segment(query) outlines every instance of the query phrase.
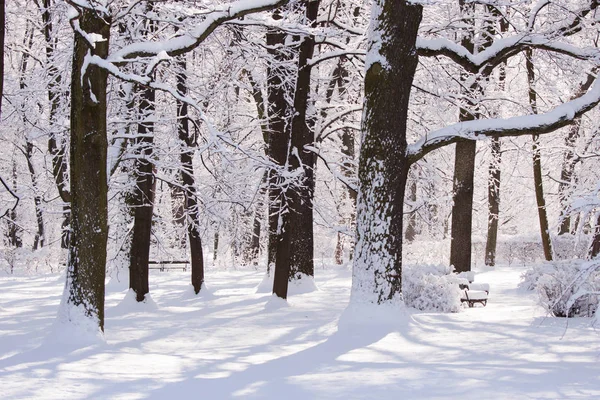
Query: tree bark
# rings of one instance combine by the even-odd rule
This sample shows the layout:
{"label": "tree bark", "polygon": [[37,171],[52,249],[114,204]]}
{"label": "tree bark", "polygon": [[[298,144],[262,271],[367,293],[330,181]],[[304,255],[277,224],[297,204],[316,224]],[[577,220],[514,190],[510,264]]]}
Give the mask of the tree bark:
{"label": "tree bark", "polygon": [[416,45],[417,34],[422,17],[422,6],[407,1],[375,0],[372,7],[371,26],[366,63],[364,110],[362,128],[362,141],[358,174],[359,186],[357,205],[357,239],[353,268],[352,301],[379,303],[398,301],[402,288],[402,255],[404,194],[409,167],[406,136],[408,107],[412,84],[418,60]]}
{"label": "tree bark", "polygon": [[[203,252],[200,228],[200,219],[193,165],[194,148],[196,145],[196,135],[190,135],[189,128],[189,116],[187,103],[177,100],[178,132],[179,139],[186,145],[185,149],[181,152],[180,159],[182,168],[181,173],[181,180],[184,188],[185,214],[187,217],[187,225],[188,239],[190,248],[191,270],[191,282],[196,294],[199,293],[204,282],[204,269]],[[183,96],[186,96],[188,91],[187,86],[187,64],[182,55],[178,62],[179,72],[177,75],[177,92]]]}
{"label": "tree bark", "polygon": [[[285,50],[285,41],[287,34],[281,31],[273,29],[267,32],[266,39],[269,54],[273,60],[268,66],[267,71],[268,135],[267,154],[270,159],[278,168],[282,168],[286,165],[290,135],[290,130],[287,122],[287,118],[291,110],[286,98],[289,71],[290,55]],[[282,181],[277,168],[271,168],[269,172],[269,229],[268,262],[267,272],[270,273],[270,269],[276,265],[276,256],[277,248],[281,239],[281,228],[278,222],[283,211],[281,207],[283,198]],[[275,11],[272,18],[278,20],[282,18],[279,12]]]}
{"label": "tree bark", "polygon": [[80,7],[78,20],[80,29],[88,34],[100,35],[104,40],[96,42],[94,47],[75,29],[75,33],[71,87],[71,152],[70,156],[71,178],[71,221],[72,232],[69,250],[63,312],[62,318],[74,323],[83,314],[97,324],[100,330],[104,331],[104,290],[106,263],[107,229],[107,176],[106,169],[107,155],[106,104],[107,71],[92,64],[84,70],[86,55],[91,54],[104,58],[108,55],[110,31],[110,18],[96,10]]}
{"label": "tree bark", "polygon": [[[134,221],[130,255],[130,288],[135,291],[137,302],[144,301],[146,295],[149,291],[149,256],[151,243],[152,225],[156,184],[155,179],[155,166],[153,161],[154,153],[154,119],[156,95],[155,90],[149,87],[141,88],[139,104],[139,121],[137,129],[138,135],[135,140],[136,152],[137,157],[134,165],[135,183],[133,200],[134,214]],[[142,34],[147,36],[155,32],[156,28],[154,21],[148,21],[146,26],[142,29]],[[146,6],[147,12],[151,12],[153,7],[149,2]]]}
{"label": "tree bark", "polygon": [[[456,272],[471,271],[472,220],[473,206],[474,178],[476,147],[476,141],[458,141],[456,145],[453,190],[453,205],[452,210],[450,264],[454,266]],[[473,54],[475,48],[474,41],[474,20],[475,4],[459,0],[460,10],[467,27],[467,33],[462,39],[460,44]],[[459,113],[459,122],[475,120],[477,116],[474,111],[461,107]],[[468,98],[472,97],[473,93],[481,90],[478,80],[474,79],[472,85],[467,89],[462,86],[461,91]],[[466,79],[465,72],[460,76],[463,83]],[[468,104],[472,109],[473,105],[469,100]]]}
{"label": "tree bark", "polygon": [[[532,135],[533,141],[532,149],[533,155],[533,167],[534,183],[540,228],[541,237],[545,259],[552,262],[553,256],[552,244],[550,234],[543,188],[541,160],[539,148],[539,135]],[[525,53],[527,74],[529,87],[529,100],[533,114],[538,114],[537,101],[537,93],[534,86],[535,82],[535,74],[534,65],[532,59],[532,50],[528,49]]]}
{"label": "tree bark", "polygon": [[155,186],[154,165],[152,161],[154,147],[153,142],[154,123],[150,122],[155,109],[155,90],[150,88],[145,88],[142,92],[139,105],[139,117],[142,122],[138,124],[138,136],[136,142],[138,156],[134,169],[136,180],[133,199],[134,215],[134,223],[130,254],[130,265],[129,269],[130,281],[130,288],[135,291],[137,302],[144,301],[146,295],[149,291],[149,256],[151,240],[152,220],[155,192]]}
{"label": "tree bark", "polygon": [[[289,280],[299,279],[303,276],[314,276],[314,259],[313,202],[314,198],[316,155],[305,147],[314,144],[314,131],[309,125],[308,104],[310,95],[312,66],[307,62],[313,57],[315,41],[313,35],[306,35],[300,45],[298,63],[298,70],[296,86],[294,96],[294,112],[292,120],[291,147],[289,158],[291,169],[302,168],[303,176],[302,183],[291,191],[289,198],[290,200],[289,212],[290,224],[294,227],[290,236],[291,243],[290,266]],[[319,0],[305,0],[306,20],[315,29],[320,2]]]}
{"label": "tree bark", "polygon": [[500,185],[501,171],[500,167],[501,161],[501,147],[500,138],[491,138],[491,159],[489,168],[488,189],[488,224],[486,245],[485,254],[485,265],[490,266],[495,266],[498,231],[500,204]]}

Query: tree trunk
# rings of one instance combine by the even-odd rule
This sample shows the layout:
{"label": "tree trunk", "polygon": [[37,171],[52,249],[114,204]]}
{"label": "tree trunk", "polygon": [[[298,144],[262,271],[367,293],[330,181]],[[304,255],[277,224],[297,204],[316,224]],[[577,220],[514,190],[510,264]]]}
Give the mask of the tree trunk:
{"label": "tree trunk", "polygon": [[[187,103],[178,100],[177,105],[178,127],[178,134],[179,138],[186,146],[185,150],[181,152],[180,159],[182,168],[181,173],[181,179],[184,189],[185,209],[185,213],[187,217],[187,230],[190,249],[191,269],[191,282],[196,294],[199,293],[204,282],[204,267],[202,243],[200,229],[200,221],[193,165],[193,157],[194,153],[193,149],[196,145],[196,135],[190,135],[189,128],[189,120],[188,107]],[[183,55],[178,62],[179,72],[177,75],[177,92],[183,96],[187,96],[187,64]]]}
{"label": "tree trunk", "polygon": [[[450,264],[454,266],[456,272],[471,271],[472,221],[472,216],[476,146],[476,141],[464,141],[456,143],[453,194],[454,192],[451,225],[451,243]],[[475,119],[468,117],[462,111],[460,121],[466,121]]]}
{"label": "tree trunk", "polygon": [[[290,106],[285,98],[288,92],[289,70],[290,55],[285,52],[285,41],[287,34],[281,31],[273,29],[267,32],[266,39],[269,53],[273,60],[267,67],[268,138],[267,155],[278,168],[282,168],[286,165],[290,136],[290,131],[287,122],[287,118],[290,113]],[[270,273],[270,268],[275,266],[277,248],[281,238],[281,228],[279,224],[283,192],[281,186],[282,180],[277,169],[271,168],[269,172],[269,220],[268,273]],[[277,10],[273,14],[273,19],[278,20],[282,18]]]}
{"label": "tree trunk", "polygon": [[[541,160],[540,156],[538,135],[533,135],[533,143],[532,147],[533,157],[533,166],[534,184],[537,204],[541,238],[546,261],[552,261],[553,255],[552,244],[550,234],[543,188]],[[538,114],[537,103],[537,93],[534,86],[535,82],[535,74],[534,65],[532,59],[532,49],[527,49],[525,53],[526,61],[526,65],[529,87],[529,100],[533,114]]]}
{"label": "tree trunk", "polygon": [[485,257],[485,265],[490,266],[495,266],[499,219],[500,195],[500,183],[501,171],[500,167],[501,159],[501,144],[499,138],[491,138],[491,159],[489,168],[488,189],[488,224]]}
{"label": "tree trunk", "polygon": [[136,142],[138,157],[134,169],[136,177],[136,184],[133,198],[134,216],[134,223],[130,254],[130,288],[135,291],[137,301],[142,302],[149,291],[149,272],[148,265],[151,240],[152,220],[155,192],[155,186],[154,165],[152,161],[154,147],[153,142],[154,123],[150,122],[155,109],[155,90],[150,88],[144,88],[140,98],[139,109],[139,117],[142,122],[138,124],[138,136]]}
{"label": "tree trunk", "polygon": [[82,73],[87,55],[92,54],[105,59],[108,55],[110,28],[110,17],[95,10],[80,7],[78,21],[81,30],[89,35],[98,35],[105,40],[96,42],[93,49],[79,31],[75,31],[71,88],[71,152],[70,156],[71,178],[71,223],[72,230],[67,267],[67,279],[62,314],[63,321],[78,324],[82,314],[97,324],[100,330],[104,331],[104,290],[106,263],[107,229],[107,178],[106,167],[107,157],[106,104],[107,71],[94,65],[88,65],[82,77]]}
{"label": "tree trunk", "polygon": [[416,48],[416,39],[422,15],[422,6],[407,1],[375,0],[372,7],[371,26],[366,63],[365,88],[362,141],[358,174],[359,188],[357,203],[357,239],[353,268],[352,301],[376,303],[399,301],[402,288],[402,266],[403,214],[404,195],[409,166],[406,150],[407,146],[406,136],[408,107],[412,84],[418,60]]}
{"label": "tree trunk", "polygon": [[[474,178],[476,147],[476,141],[460,141],[456,143],[453,191],[453,205],[452,210],[450,264],[455,267],[456,272],[471,271],[472,220],[473,206]],[[462,39],[460,44],[473,54],[475,48],[474,41],[474,15],[475,7],[473,3],[465,4],[465,0],[459,0],[460,7],[464,22],[468,26],[466,35]],[[469,121],[477,118],[475,111],[461,107],[459,113],[459,121]],[[474,93],[481,90],[477,79],[473,79],[472,85],[467,89],[461,86],[461,91],[467,98],[471,98]],[[461,81],[465,82],[467,77],[461,73]],[[467,105],[473,107],[473,103],[469,101]]]}
{"label": "tree trunk", "polygon": [[[316,155],[305,147],[314,144],[314,131],[309,125],[308,104],[310,95],[312,66],[307,62],[314,56],[314,36],[306,35],[300,45],[298,64],[298,72],[294,100],[294,112],[292,120],[291,146],[289,160],[292,169],[303,168],[303,177],[301,185],[293,189],[289,195],[290,203],[289,210],[290,226],[294,227],[290,236],[290,280],[300,279],[303,275],[308,276],[314,276],[313,202],[314,198]],[[306,19],[315,29],[320,2],[319,0],[305,1],[306,13]]]}

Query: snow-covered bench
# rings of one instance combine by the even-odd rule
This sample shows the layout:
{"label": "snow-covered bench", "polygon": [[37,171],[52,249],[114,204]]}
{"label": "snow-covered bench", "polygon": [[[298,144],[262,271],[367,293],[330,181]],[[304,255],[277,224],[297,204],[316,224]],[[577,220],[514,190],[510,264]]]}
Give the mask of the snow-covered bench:
{"label": "snow-covered bench", "polygon": [[479,303],[486,307],[489,293],[489,284],[481,283],[470,283],[468,284],[460,284],[460,288],[463,292],[462,291],[461,302],[467,303],[470,307],[474,307],[475,303]]}
{"label": "snow-covered bench", "polygon": [[484,291],[476,290],[464,290],[462,295],[461,301],[468,303],[469,307],[473,307],[475,303],[480,303],[484,306],[487,306],[488,292]]}

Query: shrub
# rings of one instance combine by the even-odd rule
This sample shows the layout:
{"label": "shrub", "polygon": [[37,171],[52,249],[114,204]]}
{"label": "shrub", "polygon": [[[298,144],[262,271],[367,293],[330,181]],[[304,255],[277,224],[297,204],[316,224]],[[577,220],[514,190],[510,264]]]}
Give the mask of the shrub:
{"label": "shrub", "polygon": [[406,305],[424,311],[457,312],[461,310],[461,296],[462,292],[459,288],[459,283],[464,283],[465,280],[453,274],[451,268],[446,266],[420,265],[412,265],[403,267],[403,279],[402,283],[404,300]]}

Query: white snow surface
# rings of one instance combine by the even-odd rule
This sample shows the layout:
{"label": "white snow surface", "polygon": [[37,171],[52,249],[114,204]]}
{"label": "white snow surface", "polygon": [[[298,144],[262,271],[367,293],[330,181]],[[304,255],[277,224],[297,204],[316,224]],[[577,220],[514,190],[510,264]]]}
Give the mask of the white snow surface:
{"label": "white snow surface", "polygon": [[289,297],[287,303],[268,294],[255,292],[265,272],[244,270],[206,271],[211,291],[205,296],[191,296],[188,273],[151,271],[151,302],[136,305],[127,291],[114,284],[107,287],[105,340],[77,346],[45,341],[55,320],[65,282],[56,275],[37,277],[0,277],[0,397],[8,399],[164,399],[183,398],[230,399],[432,399],[567,399],[600,398],[600,333],[591,326],[592,319],[578,318],[568,320],[547,317],[536,301],[535,293],[517,288],[523,269],[502,267],[477,273],[477,281],[488,282],[494,287],[487,307],[464,308],[461,312],[451,314],[420,312],[398,305],[380,306],[359,304],[348,306],[351,274],[346,268],[317,269],[316,275],[318,290]]}

